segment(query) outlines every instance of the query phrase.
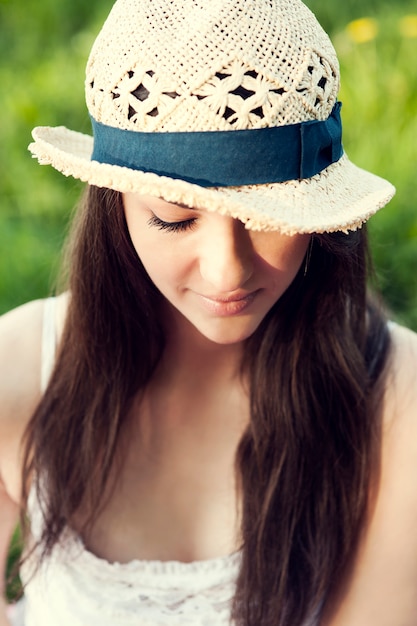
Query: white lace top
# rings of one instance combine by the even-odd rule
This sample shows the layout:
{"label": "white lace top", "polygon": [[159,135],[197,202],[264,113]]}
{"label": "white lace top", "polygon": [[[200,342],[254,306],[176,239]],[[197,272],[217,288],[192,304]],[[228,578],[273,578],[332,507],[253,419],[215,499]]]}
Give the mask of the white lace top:
{"label": "white lace top", "polygon": [[[240,553],[221,558],[189,563],[134,560],[126,564],[111,563],[95,556],[85,548],[81,540],[74,532],[67,530],[60,545],[55,546],[51,556],[31,578],[30,562],[22,568],[21,577],[26,586],[24,601],[10,617],[14,626],[225,626],[230,624],[230,609],[239,567]],[[53,366],[55,351],[55,300],[51,299],[46,302],[44,324],[42,362],[42,386],[45,387]],[[40,509],[33,490],[28,502],[33,537],[39,537],[42,521]]]}
{"label": "white lace top", "polygon": [[233,596],[240,555],[192,563],[145,561],[133,561],[127,564],[111,563],[96,557],[85,549],[78,538],[66,536],[64,543],[66,548],[55,549],[53,555],[29,583],[26,590],[25,626],[212,626],[226,626],[230,621],[230,603]]}

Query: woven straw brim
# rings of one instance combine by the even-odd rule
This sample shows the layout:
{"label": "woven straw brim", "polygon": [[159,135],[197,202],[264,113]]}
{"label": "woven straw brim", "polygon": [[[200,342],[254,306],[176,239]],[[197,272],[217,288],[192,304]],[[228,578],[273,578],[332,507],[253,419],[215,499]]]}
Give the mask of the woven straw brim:
{"label": "woven straw brim", "polygon": [[237,218],[252,230],[277,230],[285,234],[330,232],[355,230],[379,209],[389,202],[396,189],[387,181],[356,166],[344,154],[341,159],[313,178],[272,184],[216,188],[204,188],[184,181],[112,165],[91,161],[93,146],[93,137],[61,127],[36,127],[33,132],[34,141],[28,148],[41,164],[49,164],[66,176],[71,176],[95,186],[108,188],[122,192],[132,192],[159,197],[171,202],[215,212]]}

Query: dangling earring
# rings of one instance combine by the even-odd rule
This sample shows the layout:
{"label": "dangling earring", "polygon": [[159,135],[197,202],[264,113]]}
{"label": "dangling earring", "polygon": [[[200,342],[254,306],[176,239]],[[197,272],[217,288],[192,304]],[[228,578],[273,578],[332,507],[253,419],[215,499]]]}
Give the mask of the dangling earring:
{"label": "dangling earring", "polygon": [[305,257],[304,266],[304,278],[307,274],[310,262],[312,252],[313,242],[313,237],[311,237],[308,246]]}

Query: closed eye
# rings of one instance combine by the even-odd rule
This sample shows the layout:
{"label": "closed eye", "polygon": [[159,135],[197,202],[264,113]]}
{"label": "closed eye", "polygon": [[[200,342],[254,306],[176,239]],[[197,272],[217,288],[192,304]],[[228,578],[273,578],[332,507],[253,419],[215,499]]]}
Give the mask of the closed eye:
{"label": "closed eye", "polygon": [[167,222],[162,220],[154,214],[148,221],[149,226],[158,228],[159,230],[163,230],[169,232],[178,232],[185,231],[191,229],[195,226],[196,218],[173,222]]}

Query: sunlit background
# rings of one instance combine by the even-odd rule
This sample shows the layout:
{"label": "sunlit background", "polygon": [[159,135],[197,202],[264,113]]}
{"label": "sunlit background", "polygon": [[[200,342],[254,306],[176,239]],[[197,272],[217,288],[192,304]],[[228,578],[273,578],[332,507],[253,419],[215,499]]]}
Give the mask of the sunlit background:
{"label": "sunlit background", "polygon": [[[112,4],[109,0],[0,0],[0,313],[30,299],[47,295],[51,290],[68,221],[82,187],[76,180],[66,179],[51,168],[38,166],[26,149],[34,125],[63,125],[85,132],[90,132],[90,125],[84,103],[83,86],[85,60],[97,30]],[[417,161],[417,0],[307,0],[308,4],[331,35],[339,54],[342,72],[342,91],[345,150],[356,163],[389,179],[396,185],[398,192],[391,204],[371,220],[370,225],[379,282],[392,316],[417,330],[417,221],[416,198]]]}

